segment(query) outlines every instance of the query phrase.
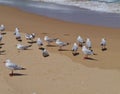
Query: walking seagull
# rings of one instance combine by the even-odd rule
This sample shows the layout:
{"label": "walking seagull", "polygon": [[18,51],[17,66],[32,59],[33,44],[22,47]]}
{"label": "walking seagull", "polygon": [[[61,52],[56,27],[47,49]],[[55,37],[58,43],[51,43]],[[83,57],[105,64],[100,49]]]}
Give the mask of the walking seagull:
{"label": "walking seagull", "polygon": [[6,67],[11,70],[11,73],[8,75],[13,76],[14,75],[13,71],[16,70],[24,70],[26,69],[18,65],[13,63],[8,59],[4,62]]}
{"label": "walking seagull", "polygon": [[56,43],[59,47],[60,49],[58,50],[62,50],[62,47],[65,46],[69,45],[69,43],[60,41],[60,39],[58,39],[57,38]]}
{"label": "walking seagull", "polygon": [[27,34],[26,32],[25,37],[27,40],[31,40],[32,44],[33,42],[34,37],[35,39],[35,33],[29,34]]}
{"label": "walking seagull", "polygon": [[88,48],[85,47],[87,46],[83,46],[82,49],[82,51],[85,55],[84,59],[88,59],[89,57],[87,56],[91,55],[94,55],[93,51],[88,49]]}
{"label": "walking seagull", "polygon": [[33,45],[27,45],[17,44],[17,49],[20,50],[26,50]]}
{"label": "walking seagull", "polygon": [[50,43],[54,42],[58,39],[56,38],[50,38],[47,36],[45,36],[44,39],[48,44],[49,46],[50,44]]}

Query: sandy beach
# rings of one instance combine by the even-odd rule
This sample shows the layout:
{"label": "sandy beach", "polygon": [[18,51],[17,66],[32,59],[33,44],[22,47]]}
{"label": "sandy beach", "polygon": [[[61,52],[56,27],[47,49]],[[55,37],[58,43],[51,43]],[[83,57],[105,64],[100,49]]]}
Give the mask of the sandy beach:
{"label": "sandy beach", "polygon": [[[0,51],[4,52],[0,56],[0,94],[120,94],[120,55],[119,51],[120,45],[119,41],[120,39],[120,29],[111,28],[96,26],[81,24],[70,23],[58,20],[52,19],[42,16],[30,13],[25,12],[15,8],[1,5],[0,8],[0,24],[4,24],[6,28],[5,33],[6,33],[3,37],[2,43],[4,43]],[[13,34],[16,27],[19,27],[22,36],[22,40],[21,44],[28,45],[27,41],[24,37],[25,33],[34,33],[37,35],[35,39],[36,41],[39,36],[43,40],[44,46],[48,51],[50,55],[49,57],[43,57],[41,52],[38,48],[37,44],[33,43],[31,48],[27,50],[18,52],[16,48],[16,44],[19,43],[15,38]],[[92,60],[87,60],[83,59],[84,55],[82,52],[80,46],[78,50],[79,55],[75,56],[72,55],[71,49],[79,34],[83,39],[90,38],[92,42],[92,48],[96,55],[91,55]],[[58,47],[54,42],[52,47],[47,47],[43,37],[46,35],[53,38],[59,38],[63,41],[71,44],[65,47],[64,46],[65,51],[58,51]],[[15,71],[16,75],[10,78],[9,74],[10,70],[7,69],[3,63],[6,59],[10,59],[13,62],[26,68],[26,70]],[[107,51],[101,51],[100,42],[103,37],[107,39]]]}

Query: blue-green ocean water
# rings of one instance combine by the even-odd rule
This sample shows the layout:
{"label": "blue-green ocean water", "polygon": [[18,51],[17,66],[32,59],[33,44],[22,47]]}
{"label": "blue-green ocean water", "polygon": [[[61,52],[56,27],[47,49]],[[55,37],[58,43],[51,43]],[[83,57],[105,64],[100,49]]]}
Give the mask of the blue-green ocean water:
{"label": "blue-green ocean water", "polygon": [[[21,10],[37,14],[53,18],[65,21],[73,22],[77,23],[90,24],[100,26],[111,27],[120,28],[120,7],[119,9],[120,0],[86,0],[76,0],[71,2],[71,0],[64,0],[66,1],[60,0],[54,0],[54,2],[50,0],[43,0],[46,2],[44,2],[41,0],[0,0],[0,4],[3,5],[13,6],[21,9]],[[83,5],[79,5],[79,3],[81,4]],[[90,7],[91,9],[88,8]],[[94,3],[94,7],[93,5]],[[112,10],[114,11],[111,11]]]}

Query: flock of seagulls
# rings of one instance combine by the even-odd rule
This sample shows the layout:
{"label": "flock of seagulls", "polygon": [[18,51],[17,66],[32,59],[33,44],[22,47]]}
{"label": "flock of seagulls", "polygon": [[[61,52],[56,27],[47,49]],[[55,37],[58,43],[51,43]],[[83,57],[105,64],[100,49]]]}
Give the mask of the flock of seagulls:
{"label": "flock of seagulls", "polygon": [[[84,39],[80,36],[79,35],[76,39],[76,41],[73,45],[71,49],[71,51],[74,56],[80,53],[78,53],[78,49],[80,46],[82,53],[83,51],[84,57],[84,59],[89,59],[89,55],[94,55],[94,53],[92,49],[92,43],[90,39],[88,37],[85,42],[85,40],[82,40]],[[46,37],[45,35],[44,40],[47,44],[46,46],[52,45],[50,44],[54,42],[55,43],[57,44],[55,45],[59,47],[58,51],[59,49],[59,51],[63,50],[63,47],[66,46],[70,45],[70,43],[61,41],[59,38],[51,38],[47,36]],[[23,68],[13,63],[8,59],[4,62],[5,64],[5,66],[11,70],[10,76],[13,76],[14,75],[13,71],[16,70],[21,70],[26,68]],[[41,38],[37,38],[37,40],[35,42],[38,46],[39,49],[41,50],[43,57],[47,57],[49,56],[49,52],[47,50],[44,46],[44,44]],[[30,49],[28,48],[32,46],[32,44],[29,45],[25,45],[18,43],[16,46],[16,47],[19,53],[21,49],[22,50],[25,50]],[[19,28],[15,28],[15,30],[14,34],[17,41],[22,41],[22,39]],[[32,42],[30,43],[34,42],[35,36],[35,33],[30,34],[26,33],[25,36],[26,40],[30,40]],[[102,52],[103,51],[107,49],[106,46],[106,42],[105,38],[102,38],[100,44]],[[1,32],[5,31],[5,27],[6,26],[2,25],[0,27],[0,44],[1,42],[3,37]]]}

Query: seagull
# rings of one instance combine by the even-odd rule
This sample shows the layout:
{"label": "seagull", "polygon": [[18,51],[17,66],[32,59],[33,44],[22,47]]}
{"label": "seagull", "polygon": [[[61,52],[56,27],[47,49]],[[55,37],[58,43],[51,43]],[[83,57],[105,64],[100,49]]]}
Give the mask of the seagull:
{"label": "seagull", "polygon": [[26,39],[29,40],[33,40],[35,37],[35,33],[30,34],[26,33],[25,36]]}
{"label": "seagull", "polygon": [[14,33],[15,36],[16,34],[16,32],[20,32],[18,27],[16,27]]}
{"label": "seagull", "polygon": [[81,36],[78,36],[77,39],[77,41],[80,47],[81,46],[82,48],[84,41]]}
{"label": "seagull", "polygon": [[39,49],[42,45],[43,47],[43,43],[41,39],[39,37],[37,40],[37,44],[39,47]]}
{"label": "seagull", "polygon": [[93,51],[88,49],[88,48],[85,47],[87,46],[83,46],[82,49],[82,51],[85,55],[85,57],[83,58],[88,59],[88,55],[94,55]]}
{"label": "seagull", "polygon": [[3,36],[0,34],[0,43],[2,40]]}
{"label": "seagull", "polygon": [[5,30],[5,26],[2,24],[1,23],[0,30],[0,31],[4,31]]}
{"label": "seagull", "polygon": [[[0,50],[2,47],[2,43],[1,45],[2,38],[3,38],[1,34],[0,35]],[[0,53],[1,55],[1,50]]]}
{"label": "seagull", "polygon": [[90,40],[91,39],[87,38],[86,43],[86,47],[89,49],[91,49],[92,45]]}
{"label": "seagull", "polygon": [[44,39],[48,44],[49,46],[50,44],[50,43],[54,42],[58,39],[56,38],[50,38],[47,36],[45,36]]}
{"label": "seagull", "polygon": [[17,49],[20,50],[26,50],[33,45],[27,45],[17,44]]}
{"label": "seagull", "polygon": [[76,54],[78,49],[78,46],[75,42],[72,48],[72,52],[74,56]]}
{"label": "seagull", "polygon": [[42,53],[43,57],[48,57],[49,55],[48,51],[44,48],[40,50],[42,50]]}
{"label": "seagull", "polygon": [[17,40],[21,40],[21,35],[19,29],[20,28],[15,28],[15,30],[14,34]]}
{"label": "seagull", "polygon": [[18,65],[11,62],[12,61],[8,59],[4,62],[6,67],[11,70],[11,73],[8,75],[13,76],[14,75],[13,71],[16,70],[25,70],[25,68],[21,67]]}
{"label": "seagull", "polygon": [[56,43],[60,48],[59,50],[61,50],[63,46],[65,46],[69,45],[69,43],[60,41],[60,39],[58,39],[57,38]]}
{"label": "seagull", "polygon": [[102,38],[101,41],[100,46],[101,44],[102,50],[104,50],[106,49],[106,42],[105,38]]}

